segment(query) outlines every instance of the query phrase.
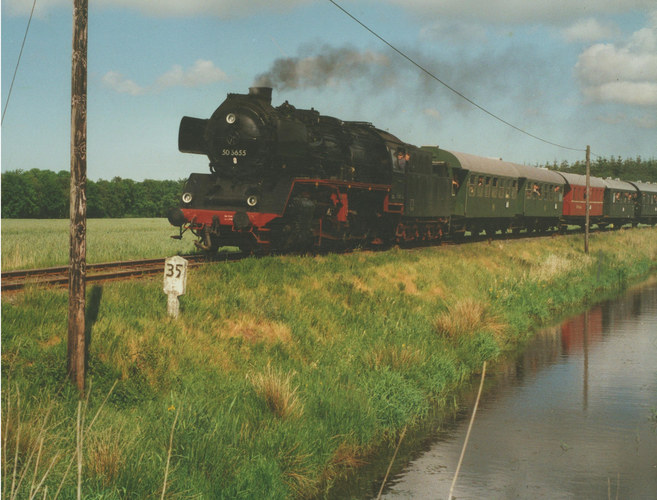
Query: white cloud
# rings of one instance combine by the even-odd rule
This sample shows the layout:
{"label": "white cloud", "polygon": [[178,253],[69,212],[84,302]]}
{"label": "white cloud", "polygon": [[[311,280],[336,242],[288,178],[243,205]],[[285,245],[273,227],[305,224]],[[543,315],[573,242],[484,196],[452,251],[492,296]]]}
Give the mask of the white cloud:
{"label": "white cloud", "polygon": [[423,110],[424,114],[434,119],[438,120],[442,119],[442,115],[441,114],[437,109],[433,108],[427,108]]}
{"label": "white cloud", "polygon": [[562,31],[563,37],[570,42],[591,42],[614,37],[619,35],[619,30],[616,26],[609,24],[602,24],[593,18],[588,18],[575,23]]}
{"label": "white cloud", "polygon": [[398,5],[410,12],[414,12],[426,17],[436,16],[445,19],[449,18],[461,21],[474,20],[490,23],[512,24],[517,23],[556,23],[560,24],[572,22],[573,18],[583,18],[598,14],[611,14],[636,10],[652,10],[654,6],[654,0],[596,0],[558,1],[544,1],[540,2],[521,0],[383,0],[389,4]]}
{"label": "white cloud", "polygon": [[583,89],[585,95],[589,98],[595,101],[610,102],[614,102],[633,105],[646,106],[652,106],[657,105],[657,82],[641,82],[618,81],[614,82],[608,82],[601,84],[588,86]]}
{"label": "white cloud", "polygon": [[617,125],[623,123],[627,120],[627,116],[623,113],[615,113],[617,114],[612,114],[597,116],[596,120],[609,125]]}
{"label": "white cloud", "polygon": [[485,43],[487,30],[478,23],[470,22],[464,22],[457,20],[450,20],[437,18],[424,26],[420,31],[420,35],[423,39],[432,40],[465,42],[474,43]]}
{"label": "white cloud", "polygon": [[146,90],[131,80],[127,79],[121,74],[115,71],[111,71],[102,76],[102,81],[105,86],[119,93],[126,93],[132,95],[139,95],[144,94]]}
{"label": "white cloud", "polygon": [[[221,18],[229,18],[242,17],[259,13],[263,11],[285,11],[298,6],[310,3],[311,0],[285,0],[274,2],[267,0],[119,0],[94,0],[90,6],[90,10],[97,7],[106,8],[126,8],[139,11],[147,15],[155,17],[172,17],[215,16]],[[32,7],[32,0],[2,0],[2,7],[4,12],[11,15],[28,15]],[[42,15],[54,9],[71,6],[71,0],[38,0],[35,12],[36,16]]]}
{"label": "white cloud", "polygon": [[[611,14],[636,10],[653,10],[654,0],[588,0],[566,1],[490,0],[383,0],[370,0],[369,4],[379,9],[383,3],[400,6],[407,12],[419,15],[426,19],[437,18],[454,20],[465,22],[475,20],[479,22],[508,24],[533,22],[564,23],[572,22],[572,18],[583,18],[598,14]],[[173,17],[214,16],[222,18],[232,18],[249,16],[263,12],[284,12],[297,7],[310,4],[314,0],[281,0],[274,2],[265,0],[94,0],[89,8],[125,8],[139,11],[152,17]],[[2,7],[4,12],[11,15],[28,15],[32,5],[32,0],[2,0]],[[41,15],[55,8],[70,7],[71,0],[38,0],[36,11],[37,15]],[[345,8],[354,8],[351,4]]]}
{"label": "white cloud", "polygon": [[657,128],[657,117],[653,115],[644,115],[634,119],[633,122],[638,127],[646,129],[653,129]]}
{"label": "white cloud", "polygon": [[619,103],[643,106],[657,106],[657,22],[657,16],[652,14],[649,26],[634,33],[626,42],[615,44],[609,43],[592,45],[581,53],[575,66],[576,73],[581,83],[584,95],[594,101]]}
{"label": "white cloud", "polygon": [[119,93],[126,93],[132,95],[139,95],[156,92],[166,88],[175,87],[197,87],[211,84],[220,81],[227,80],[227,76],[223,71],[216,67],[212,61],[202,60],[197,60],[192,67],[186,70],[181,66],[177,65],[158,78],[154,85],[147,87],[143,87],[131,80],[126,78],[121,74],[115,71],[111,71],[105,74],[102,78],[103,84],[109,88]]}
{"label": "white cloud", "polygon": [[211,84],[219,81],[223,81],[227,80],[227,75],[210,61],[204,60],[198,60],[194,63],[193,67],[186,71],[181,66],[176,65],[170,70],[159,78],[155,87],[162,88],[183,86],[185,87],[196,87]]}
{"label": "white cloud", "polygon": [[99,0],[100,5],[124,7],[141,11],[146,14],[158,17],[182,17],[202,15],[209,15],[224,18],[231,18],[247,16],[267,11],[284,11],[310,2],[307,0],[288,0],[273,2],[269,0],[251,0],[247,1],[241,0]]}

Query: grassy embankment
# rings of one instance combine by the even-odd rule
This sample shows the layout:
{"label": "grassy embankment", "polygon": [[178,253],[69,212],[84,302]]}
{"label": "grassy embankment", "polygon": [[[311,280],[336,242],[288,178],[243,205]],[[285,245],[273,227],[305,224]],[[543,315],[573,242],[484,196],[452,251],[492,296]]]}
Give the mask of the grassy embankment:
{"label": "grassy embankment", "polygon": [[[657,271],[657,228],[592,235],[590,257],[582,254],[582,235],[518,241],[500,241],[404,251],[306,257],[293,256],[252,259],[230,264],[217,264],[191,270],[179,320],[168,319],[161,279],[111,284],[89,289],[88,324],[90,331],[89,396],[78,413],[78,398],[65,379],[67,293],[34,289],[2,301],[3,487],[5,499],[14,488],[22,499],[46,477],[36,496],[52,498],[61,486],[60,498],[73,498],[79,481],[84,498],[159,498],[164,487],[169,498],[283,498],[320,496],[337,476],[363,463],[382,441],[395,440],[403,427],[420,421],[433,405],[441,405],[455,388],[478,372],[484,360],[492,360],[525,339],[533,328]],[[77,415],[82,416],[83,438],[76,454]]]}

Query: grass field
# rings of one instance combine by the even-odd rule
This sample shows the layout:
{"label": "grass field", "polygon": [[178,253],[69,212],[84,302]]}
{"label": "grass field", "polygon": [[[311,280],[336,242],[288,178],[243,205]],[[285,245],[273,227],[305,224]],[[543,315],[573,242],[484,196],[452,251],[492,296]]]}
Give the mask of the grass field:
{"label": "grass field", "polygon": [[369,460],[385,443],[395,443],[401,431],[422,421],[433,408],[453,399],[453,392],[479,372],[484,361],[494,362],[502,353],[515,349],[539,326],[608,296],[657,271],[657,227],[591,235],[591,255],[583,255],[582,235],[436,247],[410,251],[360,252],[338,255],[250,258],[234,263],[216,263],[191,270],[178,319],[167,318],[161,277],[88,288],[89,369],[87,398],[80,403],[66,376],[66,291],[33,289],[2,299],[2,497],[28,498],[30,491],[43,498],[74,498],[79,487],[84,499],[148,498],[202,498],[310,498],[323,495],[341,477]]}
{"label": "grass field", "polygon": [[[192,235],[186,235],[184,240],[174,240],[169,237],[176,234],[177,228],[171,226],[166,219],[89,219],[87,225],[87,262],[93,263],[146,258],[157,258],[193,252],[194,248]],[[69,220],[2,219],[1,223],[2,249],[2,271],[68,265],[69,257]]]}

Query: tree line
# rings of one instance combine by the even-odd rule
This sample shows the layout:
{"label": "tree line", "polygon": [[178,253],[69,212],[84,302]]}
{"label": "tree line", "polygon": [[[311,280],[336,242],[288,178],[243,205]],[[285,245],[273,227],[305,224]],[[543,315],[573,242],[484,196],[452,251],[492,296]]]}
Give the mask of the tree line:
{"label": "tree line", "polygon": [[[86,193],[87,201],[87,216],[91,218],[165,217],[169,208],[178,205],[185,180],[171,181],[146,180],[139,182],[114,176],[112,180],[87,181]],[[69,218],[70,171],[55,172],[47,170],[32,169],[27,171],[18,170],[1,173],[1,218],[32,218],[53,219]]]}
{"label": "tree line", "polygon": [[[146,180],[139,182],[114,176],[112,180],[87,181],[87,216],[91,218],[156,217],[165,217],[169,208],[178,205],[185,180],[171,181]],[[55,172],[47,170],[32,169],[27,171],[18,170],[1,173],[1,218],[69,218],[70,171]],[[657,159],[652,158],[648,160],[638,157],[631,159],[597,157],[591,161],[591,175],[602,178],[618,178],[628,181],[657,182]],[[552,164],[536,165],[556,170],[581,174],[585,174],[585,162],[580,161],[570,164],[566,161],[559,164],[555,160]]]}
{"label": "tree line", "polygon": [[[620,157],[610,157],[612,158],[599,157],[592,159],[590,163],[590,172],[592,176],[598,177],[604,179],[608,178],[625,180],[626,181],[636,181],[657,183],[657,159],[653,158],[646,160],[639,156],[635,158],[623,159]],[[585,161],[577,161],[571,164],[565,160],[559,164],[555,160],[552,164],[538,165],[554,170],[584,175],[586,170],[586,165]]]}

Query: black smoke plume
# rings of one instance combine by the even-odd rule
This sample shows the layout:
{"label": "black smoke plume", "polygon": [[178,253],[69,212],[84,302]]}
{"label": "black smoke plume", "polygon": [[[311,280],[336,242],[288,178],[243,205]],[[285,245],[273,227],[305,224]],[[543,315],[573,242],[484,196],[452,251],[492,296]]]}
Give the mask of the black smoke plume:
{"label": "black smoke plume", "polygon": [[390,69],[390,61],[387,56],[371,51],[362,51],[349,47],[336,48],[324,45],[316,48],[303,50],[306,54],[295,57],[289,57],[276,59],[270,69],[266,72],[256,77],[255,86],[266,86],[281,90],[316,88],[328,86],[335,86],[341,83],[353,83],[364,80],[373,85],[386,85],[394,81],[394,74]]}

